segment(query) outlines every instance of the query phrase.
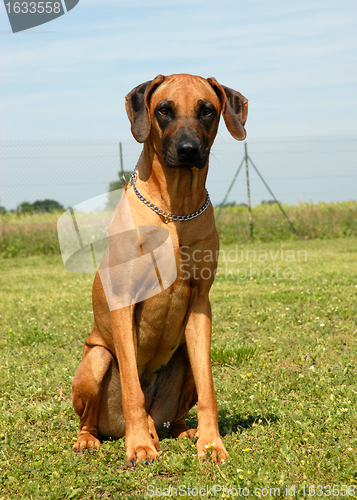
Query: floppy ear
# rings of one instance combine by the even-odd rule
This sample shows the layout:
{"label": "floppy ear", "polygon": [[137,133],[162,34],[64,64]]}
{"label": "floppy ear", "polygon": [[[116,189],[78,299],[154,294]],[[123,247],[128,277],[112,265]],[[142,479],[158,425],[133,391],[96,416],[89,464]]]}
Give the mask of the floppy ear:
{"label": "floppy ear", "polygon": [[155,89],[164,81],[165,77],[162,75],[158,75],[155,79],[144,83],[136,87],[125,97],[126,101],[125,104],[127,115],[131,123],[131,130],[134,137],[140,144],[146,141],[149,135],[151,127],[151,123],[149,109],[150,98]]}
{"label": "floppy ear", "polygon": [[238,140],[244,140],[246,136],[246,132],[244,128],[248,112],[248,100],[240,93],[232,89],[219,84],[215,78],[208,78],[207,80],[213,88],[220,99],[222,104],[222,114],[228,130],[233,137]]}

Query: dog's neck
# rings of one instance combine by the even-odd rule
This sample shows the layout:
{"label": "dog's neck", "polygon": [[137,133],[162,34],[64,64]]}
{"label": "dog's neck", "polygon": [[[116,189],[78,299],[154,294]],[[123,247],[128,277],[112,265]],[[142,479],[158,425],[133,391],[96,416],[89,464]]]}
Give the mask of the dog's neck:
{"label": "dog's neck", "polygon": [[146,198],[164,211],[177,215],[188,215],[199,209],[205,202],[207,197],[205,186],[208,168],[208,162],[204,169],[188,168],[171,168],[167,167],[163,160],[146,141],[136,168],[138,175],[137,184],[139,189]]}

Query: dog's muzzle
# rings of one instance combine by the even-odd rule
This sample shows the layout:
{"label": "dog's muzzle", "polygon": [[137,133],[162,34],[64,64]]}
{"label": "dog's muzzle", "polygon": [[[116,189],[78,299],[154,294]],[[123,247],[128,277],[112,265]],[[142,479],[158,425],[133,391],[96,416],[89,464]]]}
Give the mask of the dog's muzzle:
{"label": "dog's muzzle", "polygon": [[201,169],[205,167],[208,157],[208,148],[198,139],[186,136],[179,138],[175,141],[172,141],[170,145],[165,144],[165,140],[163,146],[163,154],[164,160],[168,167],[173,168],[191,168],[195,167]]}

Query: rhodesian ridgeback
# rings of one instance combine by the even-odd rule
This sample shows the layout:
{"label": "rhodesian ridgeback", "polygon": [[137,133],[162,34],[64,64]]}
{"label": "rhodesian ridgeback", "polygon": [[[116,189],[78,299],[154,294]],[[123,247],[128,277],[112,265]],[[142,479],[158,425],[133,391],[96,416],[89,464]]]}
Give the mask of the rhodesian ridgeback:
{"label": "rhodesian ridgeback", "polygon": [[[214,390],[210,354],[211,332],[211,313],[209,293],[216,272],[219,243],[214,221],[214,212],[205,187],[210,150],[216,135],[221,113],[230,134],[239,141],[246,137],[245,126],[249,101],[238,92],[219,84],[216,79],[180,74],[159,77],[135,87],[126,97],[126,109],[134,138],[144,145],[133,176],[123,189],[135,227],[157,227],[167,231],[172,243],[176,279],[166,288],[161,277],[161,292],[123,306],[111,306],[107,300],[119,300],[117,286],[105,284],[99,271],[95,276],[93,288],[94,329],[85,342],[83,358],[73,379],[72,392],[74,409],[80,418],[79,436],[73,450],[78,451],[100,447],[100,437],[125,437],[127,466],[143,461],[151,462],[159,456],[159,432],[168,425],[174,436],[196,438],[198,458],[205,458],[209,451],[214,462],[223,462],[229,457],[219,434],[217,404]],[[185,423],[187,412],[197,403],[198,429],[187,429]],[[109,234],[120,216],[118,206],[114,213]],[[211,258],[199,258],[203,251],[210,251]]]}

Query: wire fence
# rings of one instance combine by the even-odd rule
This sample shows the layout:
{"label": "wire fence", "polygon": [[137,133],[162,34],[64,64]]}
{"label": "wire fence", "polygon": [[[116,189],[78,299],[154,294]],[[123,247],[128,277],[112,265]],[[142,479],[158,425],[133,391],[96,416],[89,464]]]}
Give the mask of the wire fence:
{"label": "wire fence", "polygon": [[[106,192],[110,182],[117,180],[121,169],[132,172],[143,146],[133,141],[4,141],[0,142],[0,205],[7,210],[14,210],[24,201],[31,203],[45,199],[55,200],[66,208]],[[357,199],[357,136],[337,137],[311,137],[250,140],[246,141],[249,156],[274,195],[281,203],[294,204],[301,202],[338,202]],[[212,148],[207,185],[213,204],[218,206],[225,197],[239,165],[244,157],[244,144],[219,135]],[[271,195],[255,170],[250,168],[250,186],[252,205],[271,200]],[[246,176],[242,168],[227,198],[226,203],[247,203]]]}

